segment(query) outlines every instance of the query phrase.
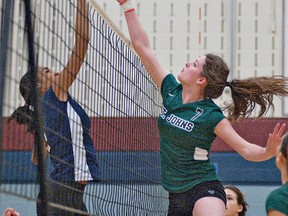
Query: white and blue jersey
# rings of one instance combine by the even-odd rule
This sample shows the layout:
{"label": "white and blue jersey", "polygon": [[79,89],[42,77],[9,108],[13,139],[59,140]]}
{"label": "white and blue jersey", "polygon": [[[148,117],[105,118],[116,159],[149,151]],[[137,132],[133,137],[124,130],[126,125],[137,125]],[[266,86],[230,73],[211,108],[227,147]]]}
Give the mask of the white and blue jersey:
{"label": "white and blue jersey", "polygon": [[46,93],[42,102],[42,107],[44,115],[45,134],[47,138],[47,142],[50,147],[50,155],[53,168],[51,175],[51,179],[58,181],[91,181],[100,179],[100,173],[93,142],[89,134],[90,126],[90,118],[79,104],[68,95],[68,101],[60,101],[56,96],[51,87]]}

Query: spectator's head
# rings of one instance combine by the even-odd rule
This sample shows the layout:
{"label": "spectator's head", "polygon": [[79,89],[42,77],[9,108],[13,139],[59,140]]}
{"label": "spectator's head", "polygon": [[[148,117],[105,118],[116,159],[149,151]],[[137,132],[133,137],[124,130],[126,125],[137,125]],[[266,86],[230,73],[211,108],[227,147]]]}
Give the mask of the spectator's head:
{"label": "spectator's head", "polygon": [[236,187],[231,185],[227,185],[229,186],[225,186],[225,190],[227,202],[226,209],[226,216],[245,216],[245,212],[247,211],[247,207],[250,206],[247,204],[245,195]]}
{"label": "spectator's head", "polygon": [[281,145],[278,147],[276,155],[276,165],[278,169],[282,172],[284,172],[288,173],[288,133],[287,133],[283,136]]}

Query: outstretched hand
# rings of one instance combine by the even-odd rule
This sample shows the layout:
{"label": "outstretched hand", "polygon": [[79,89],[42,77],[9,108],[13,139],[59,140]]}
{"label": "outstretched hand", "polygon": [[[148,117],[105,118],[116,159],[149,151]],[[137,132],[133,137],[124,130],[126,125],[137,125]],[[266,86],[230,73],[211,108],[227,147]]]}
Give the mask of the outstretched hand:
{"label": "outstretched hand", "polygon": [[280,123],[277,123],[272,134],[270,132],[267,142],[266,147],[266,151],[269,155],[273,156],[277,155],[276,154],[277,147],[281,144],[283,134],[286,127],[286,125],[284,122],[281,126]]}

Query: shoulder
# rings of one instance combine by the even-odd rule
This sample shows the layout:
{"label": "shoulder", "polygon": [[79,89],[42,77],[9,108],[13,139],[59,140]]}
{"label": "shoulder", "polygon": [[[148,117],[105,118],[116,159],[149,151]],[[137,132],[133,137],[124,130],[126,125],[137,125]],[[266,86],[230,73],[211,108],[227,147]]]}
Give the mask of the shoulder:
{"label": "shoulder", "polygon": [[[283,185],[277,189],[271,192],[268,197],[267,200],[268,198],[275,199],[285,196],[288,196],[288,185],[286,184],[287,185]],[[287,202],[288,204],[288,200],[287,198]]]}
{"label": "shoulder", "polygon": [[[161,87],[161,94],[163,101],[163,102],[171,99],[172,96],[174,98],[172,99],[178,98],[178,102],[180,101],[180,97],[182,98],[181,90],[182,92],[182,86],[176,79],[173,74],[170,73],[164,78]],[[182,100],[181,98],[181,102]]]}
{"label": "shoulder", "polygon": [[281,191],[281,187],[271,192],[270,193],[268,196],[266,201],[268,202],[272,200],[277,199],[278,195]]}
{"label": "shoulder", "polygon": [[218,124],[221,120],[225,119],[225,117],[220,107],[217,104],[216,105],[212,99],[208,98],[209,99],[205,99],[203,102],[205,108],[210,111],[209,113],[209,117],[216,120]]}
{"label": "shoulder", "polygon": [[180,83],[178,83],[174,75],[170,73],[166,75],[161,84],[161,93],[164,94],[166,93],[164,92],[170,91],[180,85]]}
{"label": "shoulder", "polygon": [[271,192],[268,196],[266,200],[266,209],[267,211],[271,209],[278,210],[282,212],[286,210],[287,212],[288,206],[288,201],[287,197],[288,195],[288,190],[287,185],[282,185],[281,187]]}

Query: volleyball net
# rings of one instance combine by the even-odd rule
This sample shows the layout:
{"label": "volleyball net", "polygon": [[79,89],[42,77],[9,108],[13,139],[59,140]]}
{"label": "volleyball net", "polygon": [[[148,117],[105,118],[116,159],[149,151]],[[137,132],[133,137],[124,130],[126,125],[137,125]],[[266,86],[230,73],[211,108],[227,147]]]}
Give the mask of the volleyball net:
{"label": "volleyball net", "polygon": [[[83,64],[77,77],[69,91],[71,96],[81,105],[91,119],[90,135],[93,140],[101,173],[101,181],[96,183],[89,183],[85,190],[84,201],[90,215],[165,215],[167,207],[167,193],[161,188],[160,181],[159,141],[156,119],[160,111],[160,105],[161,101],[159,93],[138,57],[130,46],[130,42],[122,35],[104,13],[94,0],[89,0],[89,11],[90,38],[87,53]],[[7,12],[5,3],[0,3],[1,15],[0,19],[1,27],[1,40],[6,37],[7,41],[5,77],[3,76],[4,89],[1,103],[2,111],[0,157],[1,162],[0,169],[0,195],[6,194],[25,198],[36,201],[39,190],[39,173],[43,172],[31,162],[31,152],[33,148],[35,139],[33,134],[27,132],[27,127],[12,121],[8,123],[7,119],[15,109],[25,103],[19,91],[20,78],[26,73],[29,67],[29,61],[27,41],[27,26],[25,27],[24,1],[17,0],[13,2],[11,10]],[[37,65],[47,67],[53,71],[61,71],[67,62],[75,40],[74,26],[76,13],[76,0],[67,1],[35,0],[31,2],[31,11],[35,60]],[[4,16],[9,17],[9,33],[4,31]],[[47,171],[47,180],[52,169],[51,161],[48,156]]]}

